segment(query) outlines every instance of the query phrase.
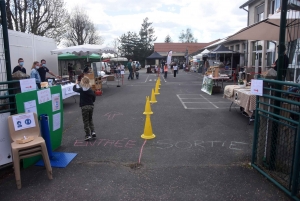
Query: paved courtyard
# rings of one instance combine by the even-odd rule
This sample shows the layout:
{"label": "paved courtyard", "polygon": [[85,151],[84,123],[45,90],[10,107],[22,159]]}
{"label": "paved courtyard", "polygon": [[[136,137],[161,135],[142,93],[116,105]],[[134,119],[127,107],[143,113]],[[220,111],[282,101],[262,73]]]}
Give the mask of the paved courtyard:
{"label": "paved courtyard", "polygon": [[[97,139],[88,142],[84,141],[83,125],[77,96],[77,103],[71,98],[64,100],[64,128],[62,145],[57,151],[78,154],[66,168],[53,168],[53,180],[49,181],[43,167],[33,166],[21,170],[22,184],[22,190],[17,190],[12,169],[2,170],[0,181],[0,200],[95,200],[265,200],[290,200],[287,196],[259,173],[249,165],[252,151],[253,124],[248,125],[248,119],[240,114],[238,106],[229,111],[230,101],[222,98],[222,93],[210,96],[201,91],[202,76],[197,73],[186,73],[181,70],[175,79],[169,72],[167,80],[162,78],[160,93],[156,98],[158,102],[152,105],[151,125],[156,138],[146,141],[140,137],[144,130],[145,118],[144,112],[146,96],[150,96],[157,77],[153,74],[146,74],[144,69],[140,73],[140,79],[128,81],[126,75],[122,86],[117,88],[117,81],[112,81],[103,86],[104,94],[96,99],[94,114],[94,122],[96,127]],[[140,159],[141,165],[137,164]]]}

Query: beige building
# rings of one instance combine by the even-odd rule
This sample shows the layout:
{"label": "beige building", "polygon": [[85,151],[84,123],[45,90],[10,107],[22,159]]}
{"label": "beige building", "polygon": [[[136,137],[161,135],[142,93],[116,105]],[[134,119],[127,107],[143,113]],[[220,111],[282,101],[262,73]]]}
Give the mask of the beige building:
{"label": "beige building", "polygon": [[[273,40],[269,41],[265,40],[242,40],[236,41],[228,40],[230,36],[215,43],[205,47],[202,49],[197,51],[196,53],[199,53],[205,49],[212,50],[221,44],[233,51],[240,53],[240,58],[238,61],[239,65],[242,66],[254,67],[257,61],[259,67],[264,71],[268,69],[275,62],[277,58],[277,49],[278,41]],[[245,10],[248,14],[248,18],[247,22],[248,26],[254,26],[258,23],[271,17],[280,12],[281,0],[249,0],[240,6],[240,8]],[[292,31],[299,35],[298,39],[291,41],[286,41],[287,54],[289,58],[289,64],[286,76],[287,80],[295,81],[300,74],[300,30],[300,25],[298,24],[296,28]],[[287,18],[292,15],[299,20],[300,6],[300,0],[288,0],[288,7]]]}
{"label": "beige building", "polygon": [[[260,40],[262,41],[248,41],[248,53],[247,66],[254,66],[256,58],[258,61],[258,65],[263,68],[271,66],[275,62],[276,58],[276,47],[278,43],[277,41],[266,41]],[[239,7],[249,13],[248,14],[248,24],[249,26],[265,19],[270,15],[274,14],[275,11],[279,9],[280,5],[280,0],[249,0]]]}

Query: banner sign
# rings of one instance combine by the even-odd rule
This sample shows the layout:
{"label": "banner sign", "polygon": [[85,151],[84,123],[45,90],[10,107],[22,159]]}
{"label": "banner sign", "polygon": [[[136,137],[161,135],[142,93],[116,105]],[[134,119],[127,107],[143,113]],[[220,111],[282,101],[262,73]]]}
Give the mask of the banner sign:
{"label": "banner sign", "polygon": [[213,79],[209,78],[208,76],[204,76],[201,90],[202,91],[210,95],[212,95],[213,83]]}

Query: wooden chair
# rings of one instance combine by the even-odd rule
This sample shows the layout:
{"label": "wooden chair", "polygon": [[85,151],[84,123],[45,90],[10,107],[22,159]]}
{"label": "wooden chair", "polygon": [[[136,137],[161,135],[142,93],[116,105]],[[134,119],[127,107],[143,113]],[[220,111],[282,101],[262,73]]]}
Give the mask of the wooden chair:
{"label": "wooden chair", "polygon": [[[34,112],[35,127],[25,129],[16,131],[15,130],[12,117],[16,116],[14,115],[8,117],[8,122],[10,135],[12,142],[11,144],[12,150],[13,159],[15,176],[16,180],[17,188],[21,189],[20,163],[20,159],[28,158],[34,156],[38,155],[42,155],[47,172],[48,178],[52,180],[52,170],[47,150],[45,142],[43,138],[41,137],[39,123],[37,117],[37,116]],[[34,136],[34,140],[24,144],[20,144],[16,142],[17,139],[21,139],[25,136]],[[16,114],[16,115],[20,115],[21,114]]]}

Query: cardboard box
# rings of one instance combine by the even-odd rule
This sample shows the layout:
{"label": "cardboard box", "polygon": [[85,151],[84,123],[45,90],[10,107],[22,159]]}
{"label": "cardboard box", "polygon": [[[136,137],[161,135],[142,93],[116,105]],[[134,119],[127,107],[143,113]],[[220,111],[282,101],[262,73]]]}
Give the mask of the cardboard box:
{"label": "cardboard box", "polygon": [[213,86],[212,93],[212,94],[216,93],[220,93],[222,90],[221,86]]}
{"label": "cardboard box", "polygon": [[95,84],[95,80],[94,75],[93,73],[87,73],[89,74],[84,74],[84,76],[89,78],[90,80],[90,85],[94,85]]}
{"label": "cardboard box", "polygon": [[107,81],[114,81],[114,76],[108,76],[107,79]]}
{"label": "cardboard box", "polygon": [[219,77],[219,67],[218,66],[214,66],[214,67],[213,71],[214,69],[213,73],[213,77]]}
{"label": "cardboard box", "polygon": [[84,74],[84,76],[89,78],[90,79],[95,79],[94,76],[94,74],[92,73],[86,73],[88,74]]}

